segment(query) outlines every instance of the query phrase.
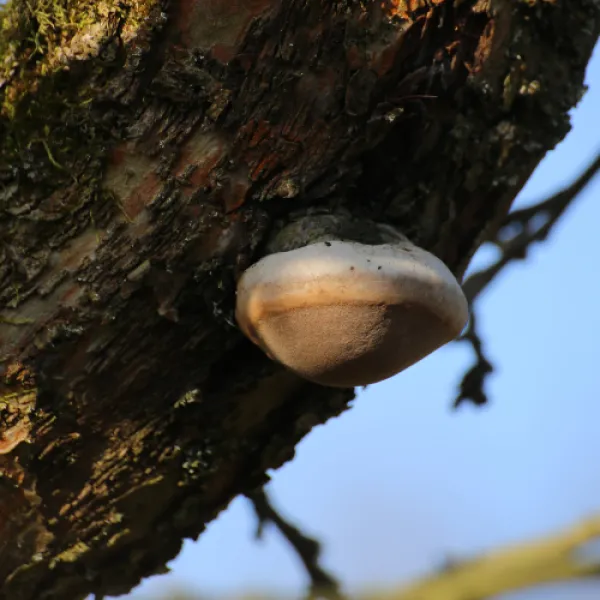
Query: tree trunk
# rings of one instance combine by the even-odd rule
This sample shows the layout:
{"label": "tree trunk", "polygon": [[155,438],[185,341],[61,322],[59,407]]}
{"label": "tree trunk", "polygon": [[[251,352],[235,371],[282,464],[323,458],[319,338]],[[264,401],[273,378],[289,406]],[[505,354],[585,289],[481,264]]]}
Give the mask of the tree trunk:
{"label": "tree trunk", "polygon": [[489,236],[542,157],[569,131],[568,111],[582,95],[584,70],[599,32],[600,6],[593,0],[107,0],[14,0],[3,10],[4,28],[0,42],[0,418],[0,597],[12,600],[66,599],[125,592],[178,554],[183,537],[196,537],[232,498],[267,481],[266,471],[292,458],[295,445],[312,427],[345,410],[353,392],[312,385],[277,366],[241,335],[233,320],[236,277],[263,252],[266,239],[292,219],[311,211],[338,212],[395,226],[417,244],[435,253],[460,277],[475,250]]}

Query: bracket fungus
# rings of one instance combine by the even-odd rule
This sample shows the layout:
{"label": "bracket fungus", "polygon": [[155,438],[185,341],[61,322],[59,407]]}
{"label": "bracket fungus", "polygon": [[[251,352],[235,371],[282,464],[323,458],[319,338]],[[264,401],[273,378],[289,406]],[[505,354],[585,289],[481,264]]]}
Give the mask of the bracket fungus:
{"label": "bracket fungus", "polygon": [[270,254],[261,259],[242,274],[237,287],[236,318],[242,331],[270,357],[304,378],[323,385],[337,387],[362,386],[386,379],[409,367],[459,335],[468,321],[468,305],[459,283],[443,262],[430,253],[414,245],[401,235],[393,243],[369,244],[337,239],[316,242],[286,251]]}

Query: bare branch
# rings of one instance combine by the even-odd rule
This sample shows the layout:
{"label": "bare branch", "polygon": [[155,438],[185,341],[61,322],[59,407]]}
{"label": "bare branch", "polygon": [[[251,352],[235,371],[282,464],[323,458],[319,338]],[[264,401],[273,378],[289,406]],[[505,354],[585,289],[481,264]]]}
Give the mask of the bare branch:
{"label": "bare branch", "polygon": [[465,374],[461,382],[459,395],[455,399],[453,407],[456,408],[464,401],[469,400],[476,405],[481,406],[487,402],[487,397],[484,390],[484,383],[486,378],[494,369],[492,364],[486,357],[483,347],[483,343],[476,327],[476,315],[472,310],[468,327],[464,334],[461,337],[459,341],[466,341],[470,343],[475,353],[477,359],[475,363]]}
{"label": "bare branch", "polygon": [[463,290],[472,304],[481,293],[508,264],[516,260],[524,260],[531,245],[546,240],[559,219],[600,170],[600,152],[579,177],[565,188],[540,203],[509,213],[494,237],[490,242],[499,248],[502,254],[496,263],[471,275],[463,285]]}
{"label": "bare branch", "polygon": [[396,592],[377,596],[378,600],[483,600],[518,590],[527,589],[546,584],[587,579],[598,579],[600,575],[600,562],[597,557],[586,555],[584,545],[600,538],[600,519],[596,517],[578,524],[569,530],[543,539],[493,552],[488,555],[462,562],[403,588]]}
{"label": "bare branch", "polygon": [[308,598],[325,598],[333,600],[342,600],[343,596],[340,591],[339,583],[328,573],[322,567],[319,562],[321,548],[319,542],[305,535],[296,527],[285,520],[272,505],[264,489],[259,489],[247,495],[254,508],[258,521],[257,538],[261,538],[264,525],[270,523],[276,526],[280,532],[292,547],[302,562],[311,582]]}
{"label": "bare branch", "polygon": [[[356,600],[486,600],[521,590],[532,589],[545,584],[600,580],[600,559],[597,553],[585,551],[588,544],[595,544],[600,538],[600,517],[596,516],[581,522],[562,532],[540,539],[492,551],[488,554],[461,561],[456,561],[420,579],[398,587],[394,590],[383,590],[362,595]],[[167,597],[171,600],[191,600],[197,596],[170,593]],[[266,600],[276,597],[266,594],[251,596],[255,600]],[[326,597],[322,594],[316,598]]]}
{"label": "bare branch", "polygon": [[584,171],[569,185],[550,197],[534,205],[509,213],[503,223],[489,243],[495,245],[501,252],[501,256],[494,264],[471,275],[462,286],[471,306],[471,318],[468,329],[458,341],[466,341],[471,344],[476,356],[476,362],[464,375],[460,385],[460,391],[453,404],[456,409],[463,401],[470,400],[477,405],[485,404],[487,400],[484,388],[486,378],[493,370],[493,366],[483,351],[481,336],[477,333],[474,305],[479,296],[505,267],[516,260],[523,260],[527,257],[529,249],[534,243],[546,240],[555,225],[600,170],[600,152]]}

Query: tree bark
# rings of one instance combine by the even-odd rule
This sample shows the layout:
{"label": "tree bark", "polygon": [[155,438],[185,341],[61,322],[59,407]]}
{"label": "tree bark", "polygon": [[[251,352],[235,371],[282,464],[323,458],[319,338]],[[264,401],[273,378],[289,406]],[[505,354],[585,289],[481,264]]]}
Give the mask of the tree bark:
{"label": "tree bark", "polygon": [[293,457],[294,446],[311,428],[346,409],[353,391],[328,389],[303,381],[272,362],[240,334],[233,321],[236,277],[263,252],[266,240],[299,214],[344,211],[357,220],[373,220],[395,226],[417,244],[437,254],[460,278],[475,250],[495,228],[540,160],[569,130],[568,111],[582,95],[584,70],[599,32],[600,8],[597,0],[107,0],[13,0],[3,11],[4,29],[0,43],[0,523],[0,597],[15,600],[67,599],[123,593],[177,555],[184,537],[196,537],[232,498],[267,481],[266,471]]}

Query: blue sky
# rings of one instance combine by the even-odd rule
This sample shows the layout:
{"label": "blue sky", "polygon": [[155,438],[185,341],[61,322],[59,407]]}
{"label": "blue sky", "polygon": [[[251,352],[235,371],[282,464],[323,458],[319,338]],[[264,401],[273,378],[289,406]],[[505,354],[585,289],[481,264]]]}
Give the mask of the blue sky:
{"label": "blue sky", "polygon": [[[324,542],[324,564],[352,591],[391,586],[426,573],[447,558],[476,554],[505,544],[553,532],[600,511],[600,245],[600,180],[598,176],[559,224],[548,243],[535,247],[528,260],[511,266],[479,301],[478,322],[497,370],[487,385],[492,404],[482,410],[466,406],[455,413],[448,409],[462,373],[472,360],[469,349],[457,344],[448,346],[398,376],[359,393],[351,411],[315,430],[298,446],[296,460],[274,473],[269,490],[276,504],[297,523]],[[262,543],[252,540],[255,524],[251,510],[243,499],[235,500],[208,529],[198,542],[187,541],[169,576],[150,578],[130,596],[136,600],[149,599],[176,588],[226,597],[251,590],[293,594],[301,591],[306,581],[298,561],[276,532],[269,529]],[[600,51],[598,47],[586,74],[590,90],[573,114],[573,129],[564,142],[545,158],[519,197],[517,207],[537,201],[571,180],[600,148]],[[563,588],[507,595],[501,600],[552,600],[566,597]],[[569,600],[600,598],[600,584],[571,587]],[[485,251],[474,259],[478,265],[485,263]]]}

